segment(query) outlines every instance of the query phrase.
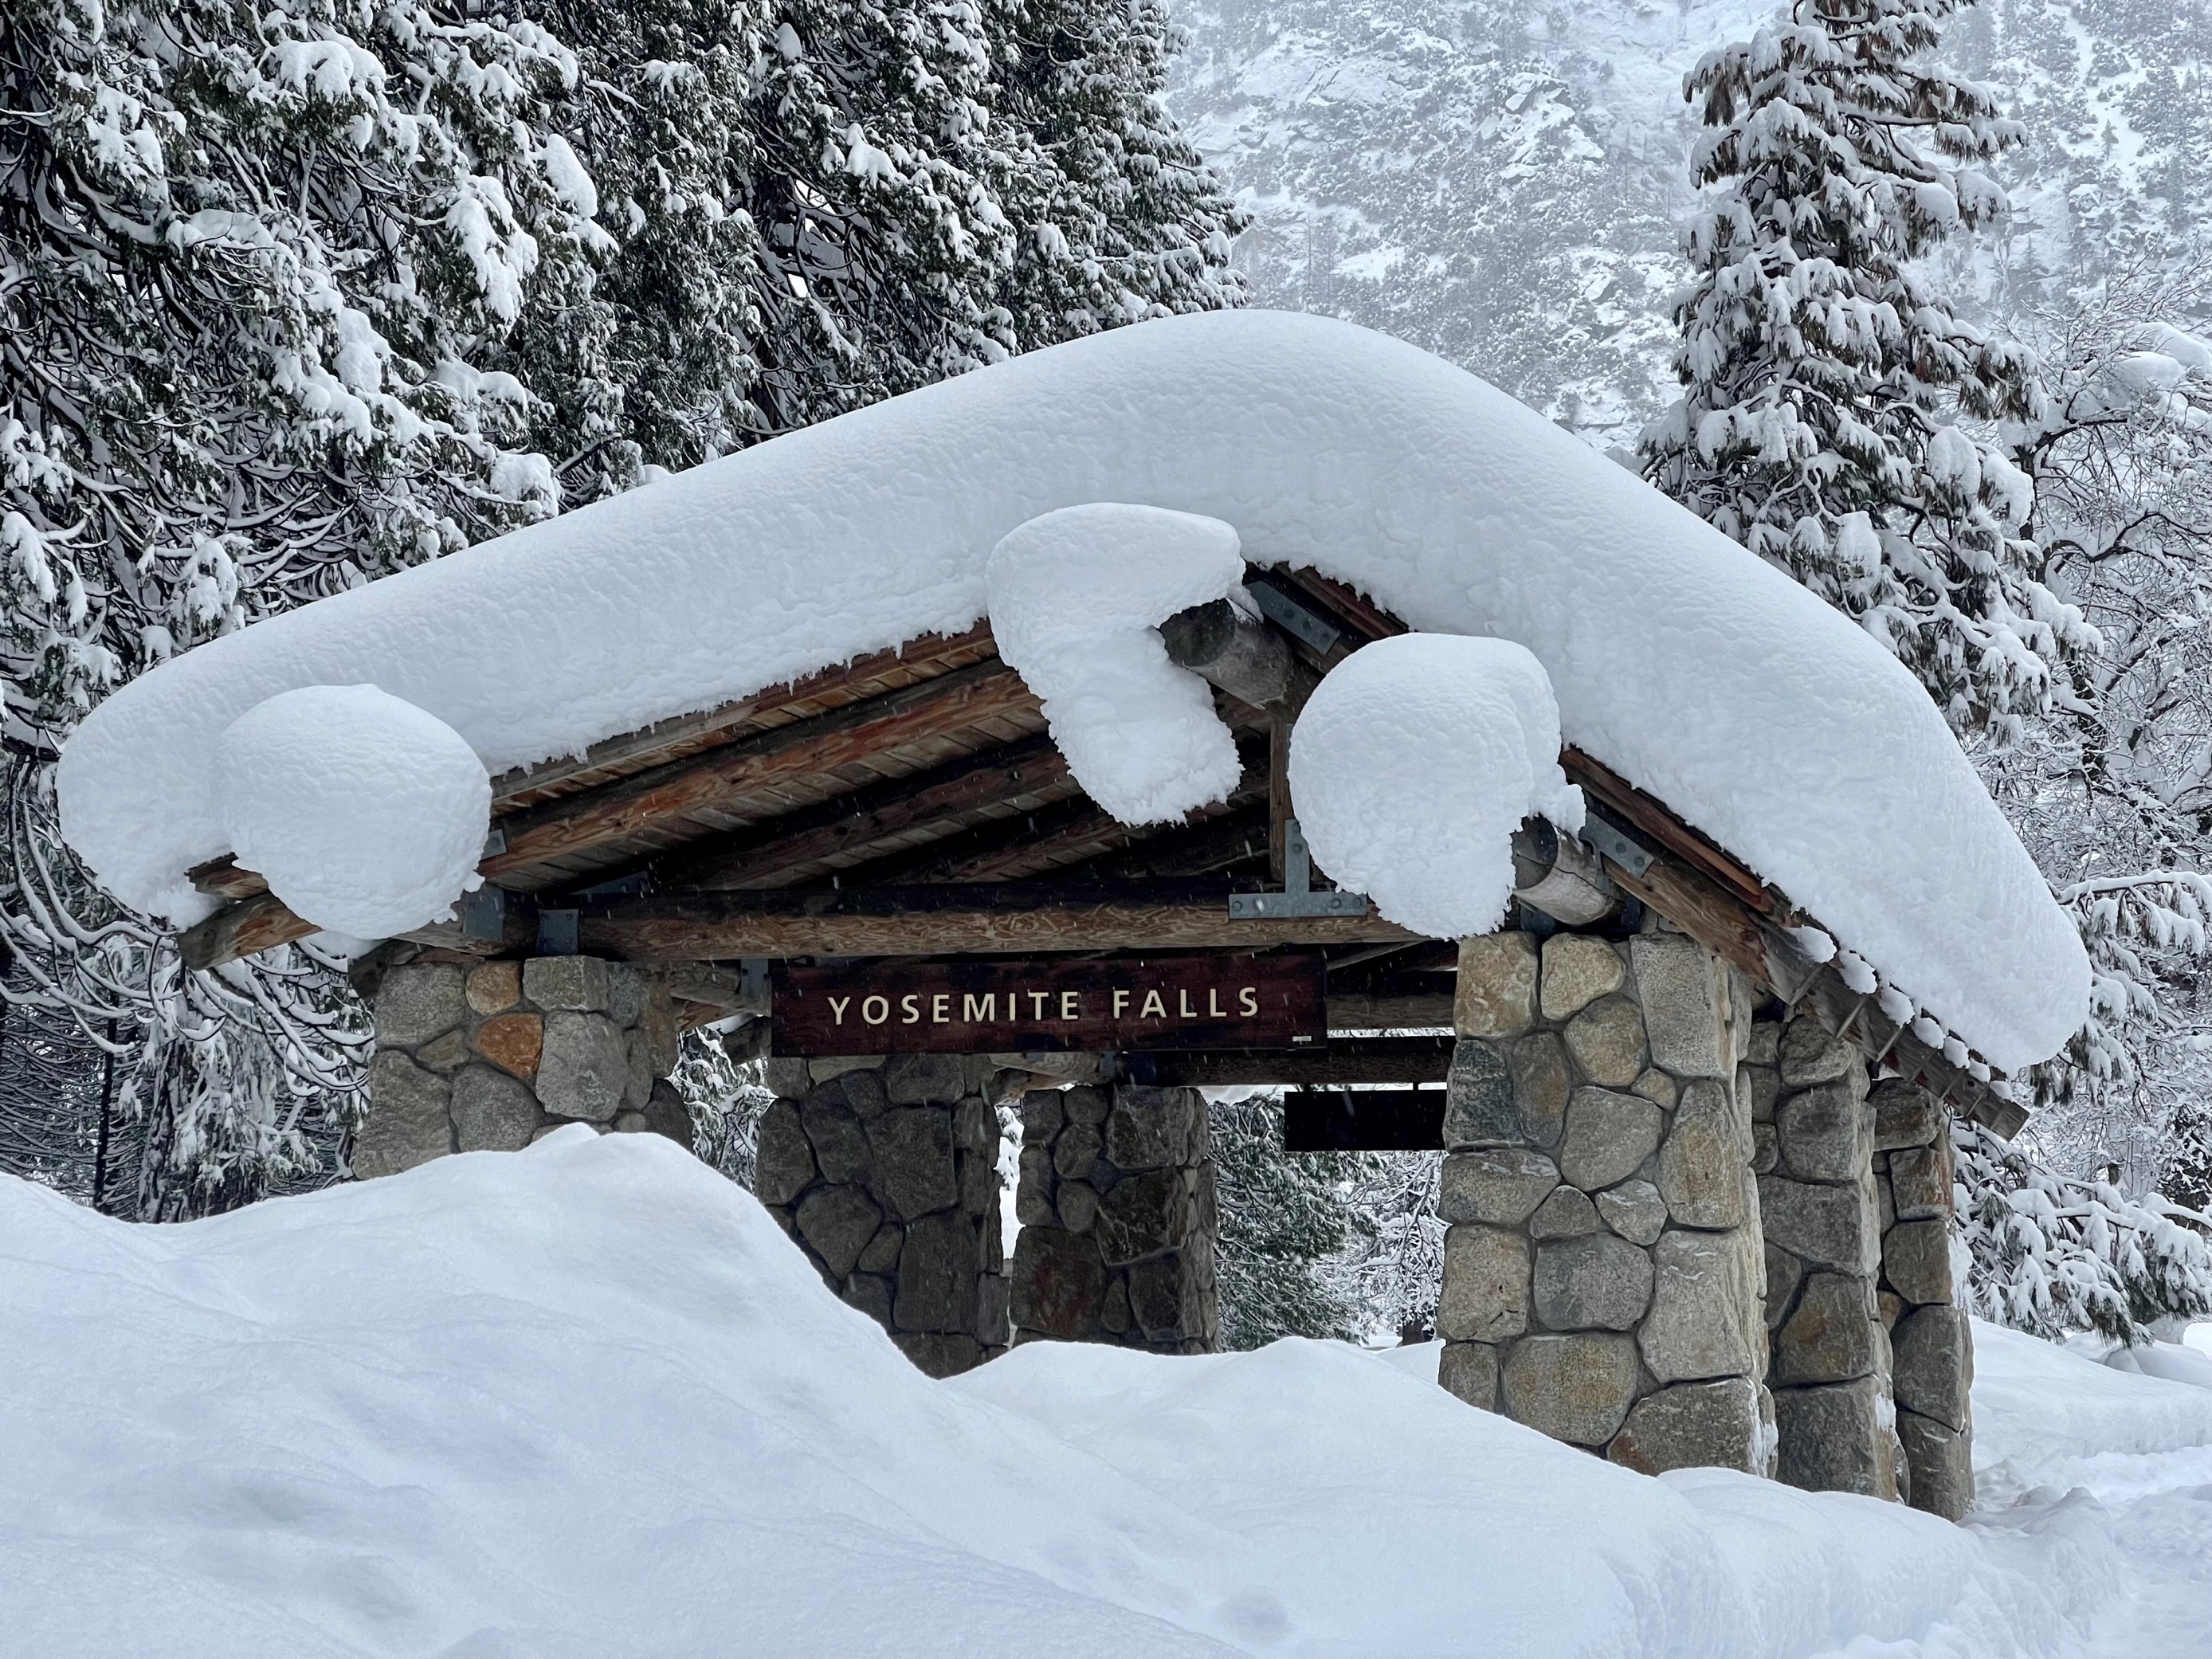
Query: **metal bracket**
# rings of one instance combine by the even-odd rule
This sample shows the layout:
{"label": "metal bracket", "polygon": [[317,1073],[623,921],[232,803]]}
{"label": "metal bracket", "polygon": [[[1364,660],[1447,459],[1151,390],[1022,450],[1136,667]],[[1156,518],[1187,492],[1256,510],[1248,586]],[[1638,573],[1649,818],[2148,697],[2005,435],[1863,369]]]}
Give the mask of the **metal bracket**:
{"label": "metal bracket", "polygon": [[1246,920],[1367,915],[1372,908],[1365,895],[1343,891],[1317,891],[1311,890],[1311,855],[1296,817],[1285,819],[1285,890],[1280,893],[1264,892],[1231,894],[1227,903],[1231,918]]}
{"label": "metal bracket", "polygon": [[1643,877],[1653,863],[1656,855],[1593,811],[1587,813],[1579,839],[1635,878]]}
{"label": "metal bracket", "polygon": [[503,829],[495,827],[489,830],[485,837],[481,857],[489,858],[502,854],[508,849],[506,834]]}
{"label": "metal bracket", "polygon": [[573,956],[579,953],[579,910],[568,909],[542,909],[538,914],[537,954],[542,956]]}
{"label": "metal bracket", "polygon": [[1338,629],[1267,581],[1256,580],[1248,583],[1246,590],[1267,621],[1284,629],[1324,657],[1341,641],[1343,636]]}
{"label": "metal bracket", "polygon": [[462,896],[459,905],[461,936],[464,939],[485,942],[497,942],[504,939],[507,893],[501,889],[488,883]]}

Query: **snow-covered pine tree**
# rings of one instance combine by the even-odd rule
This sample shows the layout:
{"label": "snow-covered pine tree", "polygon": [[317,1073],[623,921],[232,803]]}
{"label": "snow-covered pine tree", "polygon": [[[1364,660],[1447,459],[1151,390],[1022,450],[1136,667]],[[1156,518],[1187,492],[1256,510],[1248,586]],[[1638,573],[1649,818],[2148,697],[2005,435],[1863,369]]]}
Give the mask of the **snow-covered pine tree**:
{"label": "snow-covered pine tree", "polygon": [[462,3],[247,5],[241,0],[27,0],[0,12],[0,636],[9,769],[0,922],[12,956],[0,993],[104,1042],[112,1021],[141,1180],[125,1210],[161,1218],[232,1206],[310,1163],[310,1129],[340,1115],[365,1033],[341,982],[311,947],[288,949],[213,975],[186,973],[161,928],[112,906],[75,866],[55,832],[50,763],[77,719],[108,690],[150,665],[248,621],[554,510],[552,472],[524,447],[531,398],[511,376],[484,374],[483,346],[514,326],[533,288],[586,257],[592,232],[548,177],[538,141],[544,100],[574,75],[569,54],[534,25],[484,21]]}
{"label": "snow-covered pine tree", "polygon": [[1360,1154],[1288,1154],[1283,1150],[1280,1102],[1262,1095],[1211,1103],[1208,1116],[1220,1222],[1216,1258],[1222,1346],[1229,1349],[1256,1348],[1285,1335],[1354,1340],[1368,1322],[1322,1274],[1322,1265],[1353,1243],[1358,1222],[1345,1201],[1345,1185],[1358,1170]]}
{"label": "snow-covered pine tree", "polygon": [[2212,939],[2212,256],[2154,246],[2122,262],[2040,319],[2036,339],[2046,392],[2041,420],[2014,434],[2014,458],[2037,484],[2033,532],[2047,553],[2051,586],[2097,629],[2103,648],[2076,665],[2069,696],[2015,751],[1984,758],[1985,775],[2077,919],[2098,975],[2091,1020],[2060,1060],[2039,1071],[2039,1095],[2063,1109],[2044,1119],[2043,1149],[2063,1167],[2085,1167],[2092,1149],[2118,1156],[2133,1182],[2179,1195],[2166,1172],[2189,1170],[2201,1209],[2212,1138],[2202,1103],[2212,1083],[2212,988],[2202,971]]}
{"label": "snow-covered pine tree", "polygon": [[998,66],[997,131],[1024,138],[1030,153],[1010,185],[1007,206],[1017,232],[1012,260],[998,289],[1023,349],[1152,317],[1242,303],[1243,283],[1230,268],[1231,242],[1249,223],[1167,114],[1161,99],[1170,58],[1185,43],[1160,0],[1106,5],[1093,0],[1003,0],[986,9]]}
{"label": "snow-covered pine tree", "polygon": [[1787,21],[1705,58],[1684,83],[1707,126],[1692,157],[1692,180],[1716,191],[1687,238],[1694,278],[1676,305],[1683,396],[1642,440],[1646,476],[1701,516],[1784,570],[1874,633],[1919,677],[1956,727],[2012,738],[2047,706],[2064,665],[2094,645],[2088,629],[2044,586],[2040,553],[2022,530],[2032,503],[2028,481],[1998,447],[1961,422],[2033,419],[2036,388],[2027,354],[1956,316],[1914,266],[1947,236],[1991,223],[2007,207],[2002,190],[1978,168],[2022,137],[1990,94],[1930,57],[1960,0],[1797,0]]}
{"label": "snow-covered pine tree", "polygon": [[1442,1153],[1399,1152],[1360,1153],[1340,1189],[1343,1204],[1354,1219],[1347,1245],[1318,1267],[1319,1276],[1333,1294],[1353,1310],[1355,1325],[1365,1342],[1379,1344],[1434,1334],[1442,1279],[1443,1242],[1447,1228],[1439,1213]]}
{"label": "snow-covered pine tree", "polygon": [[[539,0],[490,17],[472,0],[286,0],[263,10],[231,0],[33,0],[0,16],[5,191],[0,191],[0,637],[7,650],[8,837],[0,927],[15,949],[5,994],[102,1042],[112,1019],[147,1215],[227,1206],[323,1161],[365,1036],[358,1011],[312,945],[210,975],[185,974],[159,927],[108,905],[54,835],[50,762],[76,718],[116,683],[216,633],[544,514],[1025,347],[1140,316],[1237,301],[1224,233],[1237,222],[1158,108],[1165,26],[1157,9],[1063,8],[1048,36],[1060,69],[1009,88],[1016,15],[974,6],[748,0]],[[82,1115],[62,1111],[33,1162],[60,1146],[90,1158]]]}
{"label": "snow-covered pine tree", "polygon": [[2089,1180],[2064,1177],[1977,1125],[1961,1122],[1953,1126],[1958,1179],[1972,1200],[1959,1220],[1972,1263],[1964,1300],[1981,1317],[2055,1340],[2084,1328],[2130,1345],[2212,1315],[2212,1216],[2183,1208],[2157,1194],[2132,1198],[2100,1169]]}
{"label": "snow-covered pine tree", "polygon": [[571,501],[629,484],[640,464],[672,469],[1032,347],[1150,316],[1240,302],[1243,286],[1229,267],[1229,240],[1243,222],[1159,104],[1174,33],[1155,3],[1124,7],[1070,0],[1034,5],[822,0],[776,7],[754,0],[629,0],[614,6],[535,0],[529,15],[578,52],[580,77],[554,121],[578,159],[611,243],[590,297],[539,306],[512,338],[513,368],[556,417],[534,429]]}

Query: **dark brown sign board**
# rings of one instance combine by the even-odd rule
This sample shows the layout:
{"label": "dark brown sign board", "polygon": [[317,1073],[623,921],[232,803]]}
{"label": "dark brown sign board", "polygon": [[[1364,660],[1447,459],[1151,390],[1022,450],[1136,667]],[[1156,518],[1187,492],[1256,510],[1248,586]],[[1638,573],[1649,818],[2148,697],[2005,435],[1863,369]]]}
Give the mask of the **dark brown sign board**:
{"label": "dark brown sign board", "polygon": [[1441,1150],[1447,1091],[1440,1089],[1291,1090],[1283,1094],[1285,1150],[1289,1152]]}
{"label": "dark brown sign board", "polygon": [[976,1053],[1135,1049],[1267,1049],[1326,1039],[1324,960],[1317,952],[1177,957],[968,960],[949,963],[866,962],[833,969],[779,964],[772,972],[774,1054],[794,1057],[927,1052]]}

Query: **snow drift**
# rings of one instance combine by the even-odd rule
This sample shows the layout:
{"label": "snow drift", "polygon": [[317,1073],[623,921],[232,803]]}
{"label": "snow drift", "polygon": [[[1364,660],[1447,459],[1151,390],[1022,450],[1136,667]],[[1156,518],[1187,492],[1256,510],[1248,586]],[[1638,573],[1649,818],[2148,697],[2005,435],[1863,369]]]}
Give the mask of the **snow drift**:
{"label": "snow drift", "polygon": [[1212,313],[1149,322],[1036,352],[824,423],[216,640],[123,688],[79,728],[58,770],[64,833],[101,879],[127,902],[184,922],[208,909],[183,872],[229,849],[209,776],[213,744],[229,722],[265,697],[306,684],[371,683],[445,720],[495,770],[543,759],[986,614],[988,556],[1009,531],[1053,509],[1104,500],[1170,508],[1233,526],[1248,561],[1310,565],[1355,586],[1423,631],[1500,636],[1528,647],[1551,676],[1565,738],[1660,798],[1749,863],[1997,1065],[2010,1069],[2052,1054],[2083,1018],[2090,979],[2081,945],[1918,685],[1874,640],[1696,518],[1494,388],[1416,349],[1329,319],[1267,313]]}
{"label": "snow drift", "polygon": [[1040,697],[1053,738],[1086,793],[1121,823],[1169,822],[1231,793],[1241,775],[1233,735],[1215,712],[1211,688],[1196,673],[1171,663],[1157,626],[1178,611],[1242,592],[1245,570],[1234,528],[1216,520],[1141,506],[1096,502],[1059,510],[1019,526],[996,544],[988,561],[989,617],[1000,655]]}
{"label": "snow drift", "polygon": [[370,685],[314,685],[284,692],[260,702],[230,724],[216,741],[214,787],[219,813],[240,863],[264,876],[276,896],[317,927],[360,939],[380,939],[445,918],[462,891],[476,887],[492,798],[489,777],[469,743],[434,717]]}
{"label": "snow drift", "polygon": [[[840,1303],[750,1196],[654,1135],[596,1137],[577,1127],[523,1152],[450,1156],[408,1174],[177,1226],[128,1226],[0,1176],[0,1568],[7,1650],[37,1655],[1557,1655],[1773,1659],[1897,1642],[1933,1654],[2087,1653],[2123,1579],[2105,1511],[2051,1495],[1962,1530],[1902,1508],[1705,1470],[1650,1480],[1460,1403],[1434,1385],[1434,1347],[1376,1358],[1345,1346],[1288,1340],[1258,1353],[1175,1359],[1078,1345],[1031,1345],[949,1384],[922,1377],[867,1317]],[[2051,1454],[2073,1443],[2049,1410],[2089,1374],[2109,1397],[2097,1422],[2123,1432],[2126,1399],[2207,1395],[2048,1349],[2052,1367],[1990,1429]],[[2009,1348],[1987,1348],[1983,1385],[2008,1375]]]}
{"label": "snow drift", "polygon": [[1524,817],[1540,814],[1572,834],[1583,826],[1583,800],[1560,769],[1559,709],[1542,666],[1528,651],[1507,641],[1413,634],[1370,643],[1337,665],[1317,688],[1293,729],[1289,770],[1302,828],[1322,866],[1346,887],[1369,894],[1381,915],[1416,931],[1446,939],[1493,931],[1502,921],[1515,884],[1510,837]]}

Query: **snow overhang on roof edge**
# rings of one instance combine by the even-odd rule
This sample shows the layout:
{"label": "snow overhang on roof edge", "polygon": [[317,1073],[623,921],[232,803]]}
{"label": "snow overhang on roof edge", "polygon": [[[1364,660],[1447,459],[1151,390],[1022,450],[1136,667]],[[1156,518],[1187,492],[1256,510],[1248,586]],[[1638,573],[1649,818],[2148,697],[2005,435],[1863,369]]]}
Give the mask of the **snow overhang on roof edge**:
{"label": "snow overhang on roof edge", "polygon": [[2087,1013],[2090,968],[2078,937],[1917,684],[1867,634],[1654,489],[1489,385],[1413,347],[1328,319],[1248,311],[1164,319],[1036,352],[801,431],[218,639],[139,678],[93,712],[66,749],[58,774],[64,833],[102,882],[130,904],[183,921],[208,908],[183,872],[227,851],[208,762],[224,727],[265,697],[306,684],[373,683],[459,730],[494,772],[556,756],[985,614],[984,562],[1006,532],[1045,511],[1094,501],[1155,504],[1228,521],[1251,561],[1310,566],[1357,587],[1419,629],[1502,636],[1528,647],[1552,677],[1565,735],[1734,852],[1998,1067],[2011,1071],[2054,1054]]}

